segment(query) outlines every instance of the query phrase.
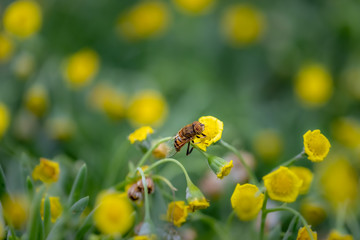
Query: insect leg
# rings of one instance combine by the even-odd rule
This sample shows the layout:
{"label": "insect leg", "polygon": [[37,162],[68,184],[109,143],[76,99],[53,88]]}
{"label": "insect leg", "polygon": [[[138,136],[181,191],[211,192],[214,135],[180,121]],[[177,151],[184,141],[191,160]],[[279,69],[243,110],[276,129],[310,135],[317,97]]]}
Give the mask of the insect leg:
{"label": "insect leg", "polygon": [[190,142],[188,142],[187,150],[186,155],[189,155],[190,154],[189,150],[190,146]]}
{"label": "insect leg", "polygon": [[194,148],[195,147],[192,147],[189,152],[188,154],[191,154]]}

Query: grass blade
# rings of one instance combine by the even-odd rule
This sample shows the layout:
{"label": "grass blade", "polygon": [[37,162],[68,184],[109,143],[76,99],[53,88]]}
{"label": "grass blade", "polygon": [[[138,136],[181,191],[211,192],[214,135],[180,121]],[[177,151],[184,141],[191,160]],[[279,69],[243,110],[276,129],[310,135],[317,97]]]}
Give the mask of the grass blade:
{"label": "grass blade", "polygon": [[80,199],[80,200],[73,204],[73,205],[70,209],[71,213],[73,218],[82,215],[80,214],[84,211],[88,204],[89,200],[89,196],[87,196],[85,197]]}
{"label": "grass blade", "polygon": [[44,221],[43,219],[44,225],[44,232],[45,236],[47,236],[49,232],[51,225],[51,205],[50,200],[48,196],[46,196],[44,203]]}
{"label": "grass blade", "polygon": [[29,230],[28,235],[28,239],[31,240],[35,239],[39,239],[39,235],[42,235],[42,227],[43,225],[41,219],[40,212],[41,200],[45,190],[45,186],[42,186],[38,192],[36,194],[31,207],[30,214],[30,220],[28,230]]}
{"label": "grass blade", "polygon": [[72,205],[75,201],[79,199],[83,191],[85,183],[87,173],[87,169],[86,164],[83,164],[83,165],[80,169],[74,181],[69,197],[68,202],[69,206]]}

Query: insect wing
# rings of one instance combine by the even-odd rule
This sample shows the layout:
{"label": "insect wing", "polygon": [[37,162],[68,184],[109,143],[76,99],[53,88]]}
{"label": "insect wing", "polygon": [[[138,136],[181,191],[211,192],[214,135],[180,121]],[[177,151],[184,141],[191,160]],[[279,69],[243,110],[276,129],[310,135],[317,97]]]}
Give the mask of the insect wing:
{"label": "insect wing", "polygon": [[166,157],[170,157],[174,156],[177,152],[175,147],[174,144],[174,139],[175,137],[169,140],[170,141],[165,142],[167,150]]}

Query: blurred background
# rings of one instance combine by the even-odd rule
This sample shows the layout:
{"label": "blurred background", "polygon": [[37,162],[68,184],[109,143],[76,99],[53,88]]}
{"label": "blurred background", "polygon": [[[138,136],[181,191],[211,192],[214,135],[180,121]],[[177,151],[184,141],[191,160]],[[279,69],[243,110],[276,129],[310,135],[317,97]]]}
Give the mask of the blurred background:
{"label": "blurred background", "polygon": [[[315,230],[327,234],[334,224],[336,212],[330,207],[345,202],[353,207],[353,222],[358,222],[359,210],[357,206],[360,163],[360,2],[355,0],[234,1],[200,0],[135,1],[27,0],[0,0],[0,162],[12,192],[22,192],[25,188],[25,180],[41,157],[58,160],[61,165],[61,180],[53,190],[59,195],[68,193],[77,170],[83,162],[87,163],[89,172],[87,192],[93,205],[97,193],[123,179],[127,172],[127,161],[139,161],[140,151],[128,143],[127,136],[139,126],[150,125],[156,130],[153,138],[175,135],[180,128],[202,116],[213,115],[224,122],[223,139],[246,151],[259,179],[278,164],[294,156],[303,149],[302,136],[308,129],[320,129],[330,140],[332,147],[328,159],[314,168],[306,161],[299,163],[316,171],[312,191],[304,199],[321,206],[326,213]],[[205,193],[213,204],[207,213],[221,219],[231,211],[229,199],[236,183],[247,180],[235,175],[222,193]],[[204,160],[194,161],[202,156],[197,152],[188,157],[182,152],[175,156],[182,161],[198,184],[205,178],[208,169]],[[162,173],[172,181],[179,180],[177,197],[183,199],[185,184],[177,168],[166,167]],[[209,151],[225,157],[227,153],[215,145]],[[107,174],[116,161],[120,172]],[[205,233],[204,227],[197,226],[198,231]],[[355,228],[360,239],[360,229]]]}

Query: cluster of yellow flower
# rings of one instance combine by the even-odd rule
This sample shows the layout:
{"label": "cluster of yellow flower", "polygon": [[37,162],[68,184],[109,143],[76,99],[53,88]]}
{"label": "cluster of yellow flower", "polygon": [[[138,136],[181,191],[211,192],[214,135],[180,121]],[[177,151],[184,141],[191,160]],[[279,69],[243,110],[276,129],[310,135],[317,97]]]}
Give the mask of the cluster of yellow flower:
{"label": "cluster of yellow flower", "polygon": [[12,3],[5,9],[3,17],[3,26],[5,31],[0,34],[0,63],[5,62],[9,60],[13,54],[15,46],[15,42],[12,37],[22,40],[28,38],[35,34],[41,28],[42,22],[42,15],[41,8],[37,2],[30,0],[19,0]]}
{"label": "cluster of yellow flower", "polygon": [[[16,195],[12,196],[6,195],[3,200],[4,217],[9,225],[17,229],[22,229],[28,220],[29,210],[30,203],[28,197],[24,195]],[[58,163],[44,158],[40,158],[40,164],[35,167],[32,173],[33,180],[39,180],[48,185],[48,187],[53,183],[58,181],[60,173],[60,168]],[[45,201],[49,198],[50,209],[50,213],[51,221],[54,222],[62,215],[63,208],[59,197],[55,196],[43,196],[41,200],[40,209],[40,213],[42,218],[44,218]]]}
{"label": "cluster of yellow flower", "polygon": [[[249,175],[250,183],[236,185],[230,200],[233,211],[241,221],[249,221],[254,219],[261,213],[260,239],[264,239],[265,221],[267,214],[278,211],[286,211],[290,212],[300,219],[303,227],[298,230],[297,240],[308,239],[317,240],[317,233],[312,231],[309,224],[317,224],[324,218],[326,214],[322,207],[308,200],[302,204],[301,213],[286,205],[270,208],[267,203],[268,199],[285,203],[295,202],[300,194],[307,194],[312,184],[313,174],[307,167],[290,166],[305,156],[312,162],[322,162],[327,156],[331,146],[328,140],[319,130],[309,131],[303,135],[304,150],[295,157],[284,163],[262,178],[263,184],[259,183],[253,172],[242,158],[239,151],[221,139],[223,130],[223,122],[213,116],[202,116],[198,121],[204,125],[203,136],[194,135],[187,141],[205,157],[211,170],[220,180],[230,174],[234,161],[229,162],[217,156],[213,156],[207,152],[207,148],[216,143],[237,155]],[[187,185],[185,197],[187,202],[174,199],[169,202],[165,216],[165,220],[178,227],[185,223],[189,215],[200,218],[204,216],[197,211],[208,208],[210,204],[203,193],[192,181],[183,165],[178,161],[166,156],[148,165],[144,165],[148,159],[161,144],[174,141],[174,137],[167,137],[154,142],[149,141],[154,131],[151,126],[144,126],[131,133],[128,138],[131,144],[143,144],[147,141],[145,154],[124,180],[111,189],[102,191],[98,194],[92,216],[96,227],[101,233],[114,236],[124,236],[139,219],[134,217],[139,208],[145,207],[145,216],[139,226],[139,230],[134,233],[134,239],[156,239],[157,234],[150,217],[149,194],[153,192],[155,188],[153,180],[161,181],[174,191],[175,187],[165,177],[153,174],[153,170],[160,165],[167,163],[174,163],[183,171]],[[357,179],[347,161],[336,161],[331,163],[321,175],[325,197],[337,208],[344,203],[353,204],[357,196]],[[4,216],[8,224],[17,229],[21,229],[28,219],[29,201],[25,196],[15,196],[3,198]],[[39,180],[47,186],[58,181],[60,174],[59,163],[41,157],[40,164],[33,169],[32,176],[33,181]],[[63,209],[60,197],[43,195],[39,206],[39,214],[44,219],[47,215],[50,222],[56,222],[62,215]],[[351,235],[333,230],[326,239],[352,239]],[[127,192],[134,183],[143,197],[132,199]],[[133,205],[131,201],[144,202],[144,204],[137,204]],[[212,219],[207,221],[217,221]],[[341,184],[346,181],[345,185]]]}
{"label": "cluster of yellow flower", "polygon": [[[161,1],[142,1],[125,12],[120,15],[117,22],[117,28],[120,35],[131,41],[136,41],[157,36],[166,30],[171,21],[169,6]],[[12,39],[13,36],[19,39],[25,39],[30,37],[37,33],[41,28],[42,24],[42,11],[41,7],[36,1],[30,0],[18,0],[10,4],[5,10],[3,20],[5,32],[0,34],[0,61],[7,61],[12,55],[15,43]],[[243,4],[235,4],[224,11],[222,23],[222,32],[229,43],[235,46],[242,46],[250,44],[259,39],[264,30],[264,22],[262,13],[252,6]],[[81,87],[90,78],[96,73],[98,66],[97,54],[91,50],[81,50],[69,59],[67,68],[64,73],[67,79],[71,81],[70,85],[76,88]],[[174,3],[181,12],[192,15],[200,15],[208,12],[216,2],[213,0],[190,1],[188,0],[174,0]],[[80,58],[86,58],[87,63],[79,61]],[[93,67],[91,70],[86,68],[86,63]]]}
{"label": "cluster of yellow flower", "polygon": [[[327,138],[318,130],[313,131],[309,131],[304,134],[304,150],[299,155],[280,166],[270,173],[263,177],[264,186],[260,185],[255,178],[251,178],[252,174],[249,171],[250,180],[254,182],[241,185],[237,184],[231,198],[231,205],[239,219],[243,221],[248,221],[257,217],[262,209],[262,221],[264,221],[268,213],[276,211],[290,211],[302,219],[304,226],[298,232],[297,240],[306,239],[317,239],[317,234],[311,230],[308,224],[302,216],[294,209],[287,207],[268,208],[266,203],[268,198],[286,203],[295,202],[299,194],[305,194],[309,191],[313,178],[313,174],[308,168],[297,166],[290,166],[295,162],[305,156],[310,160],[314,162],[319,162],[324,160],[328,154],[330,148],[330,144]],[[145,176],[151,177],[151,170],[163,163],[170,162],[176,163],[183,171],[185,175],[187,183],[187,187],[186,198],[188,205],[182,200],[174,200],[169,203],[166,215],[166,220],[178,227],[185,223],[189,213],[209,207],[209,203],[201,192],[199,188],[194,185],[187,174],[185,169],[177,160],[169,158],[164,158],[143,169]],[[206,152],[206,148],[212,144],[219,141],[221,145],[232,151],[238,153],[233,147],[221,140],[223,125],[222,121],[212,116],[206,116],[199,119],[200,123],[204,124],[205,128],[203,132],[205,137],[193,138],[193,146],[207,158],[211,170],[221,179],[229,174],[232,167],[232,161],[228,162],[218,157],[210,155]],[[150,135],[155,131],[150,127],[146,126],[138,129],[129,135],[129,141],[133,144],[141,144],[148,140]],[[142,166],[154,150],[162,143],[169,140],[173,141],[173,137],[161,139],[155,144],[147,145],[147,151],[143,158],[139,162],[138,167]],[[113,217],[96,221],[101,229],[105,226],[111,224],[112,219],[120,219],[119,215],[118,218]],[[126,230],[119,228],[111,234],[122,234],[130,228],[132,224],[128,224]],[[130,220],[134,210],[131,205],[123,205],[128,206],[126,211]],[[139,175],[136,177],[130,173],[128,178],[125,183],[137,181]],[[334,239],[335,235],[340,233],[332,232],[328,239]],[[153,236],[154,232],[147,232],[147,236]],[[116,193],[126,198],[124,194]],[[263,225],[260,233],[263,234]],[[167,185],[172,186],[167,180]],[[351,239],[350,235],[345,235]],[[106,216],[109,214],[101,213]],[[133,219],[129,222],[133,223]]]}
{"label": "cluster of yellow flower", "polygon": [[[171,19],[169,7],[162,1],[142,1],[120,15],[116,27],[120,35],[131,41],[137,41],[160,35],[170,25]],[[17,0],[7,7],[4,14],[3,21],[5,32],[0,34],[0,62],[8,61],[13,54],[15,46],[12,36],[22,39],[30,37],[40,30],[42,23],[42,12],[39,4],[31,0]],[[236,4],[228,6],[224,11],[221,22],[221,32],[228,43],[235,47],[243,47],[258,41],[265,32],[265,18],[263,13],[250,4]],[[300,68],[295,78],[294,85],[294,91],[303,106],[313,108],[325,105],[330,99],[333,93],[333,81],[328,69],[321,64],[316,62],[307,64]],[[85,48],[69,56],[63,64],[63,74],[69,86],[74,89],[78,89],[87,85],[94,79],[100,69],[100,61],[98,53],[92,49]],[[174,0],[174,4],[180,11],[194,15],[200,15],[209,12],[216,3],[215,0],[190,1],[186,0]],[[114,118],[122,115],[123,95],[113,90],[108,98],[106,106],[104,111]],[[354,71],[346,70],[345,79],[353,79]],[[354,92],[358,88],[351,88],[350,91]],[[357,85],[351,82],[351,86]],[[33,64],[24,64],[28,66]]]}
{"label": "cluster of yellow flower", "polygon": [[[91,106],[95,109],[105,114],[113,120],[120,120],[126,117],[132,125],[137,126],[145,125],[158,126],[166,119],[168,111],[168,107],[166,102],[162,95],[156,91],[152,90],[144,90],[137,93],[127,102],[125,96],[120,93],[113,88],[102,84],[94,87],[89,97]],[[24,106],[31,114],[39,118],[46,116],[50,111],[50,103],[48,91],[43,85],[38,84],[29,88],[25,94],[24,99]],[[52,139],[63,140],[69,139],[75,133],[76,126],[72,119],[64,115],[49,117],[46,122],[46,130]],[[16,127],[17,131],[21,138],[31,138],[26,136],[30,130],[23,125],[31,127],[31,116],[25,114],[16,116],[15,125],[21,125]],[[11,114],[9,109],[5,104],[0,102],[0,139],[5,134],[9,126]]]}
{"label": "cluster of yellow flower", "polygon": [[[158,1],[154,1],[148,2],[144,1],[139,3],[126,12],[121,14],[117,23],[117,27],[119,35],[131,41],[137,41],[157,36],[164,32],[170,23],[171,20],[169,8],[165,3]],[[253,43],[260,39],[264,31],[264,17],[262,13],[254,7],[248,4],[236,4],[234,5],[230,5],[223,13],[221,24],[221,30],[227,42],[235,47],[242,47]],[[176,7],[183,13],[195,16],[208,13],[216,3],[214,0],[201,0],[197,1],[183,0],[174,0]]]}
{"label": "cluster of yellow flower", "polygon": [[149,125],[154,126],[159,126],[166,118],[168,111],[168,106],[163,96],[159,92],[152,90],[144,90],[137,93],[127,102],[125,95],[117,91],[112,87],[102,84],[94,87],[90,95],[90,101],[92,106],[99,111],[103,112],[113,120],[118,120],[127,117],[133,126]]}

